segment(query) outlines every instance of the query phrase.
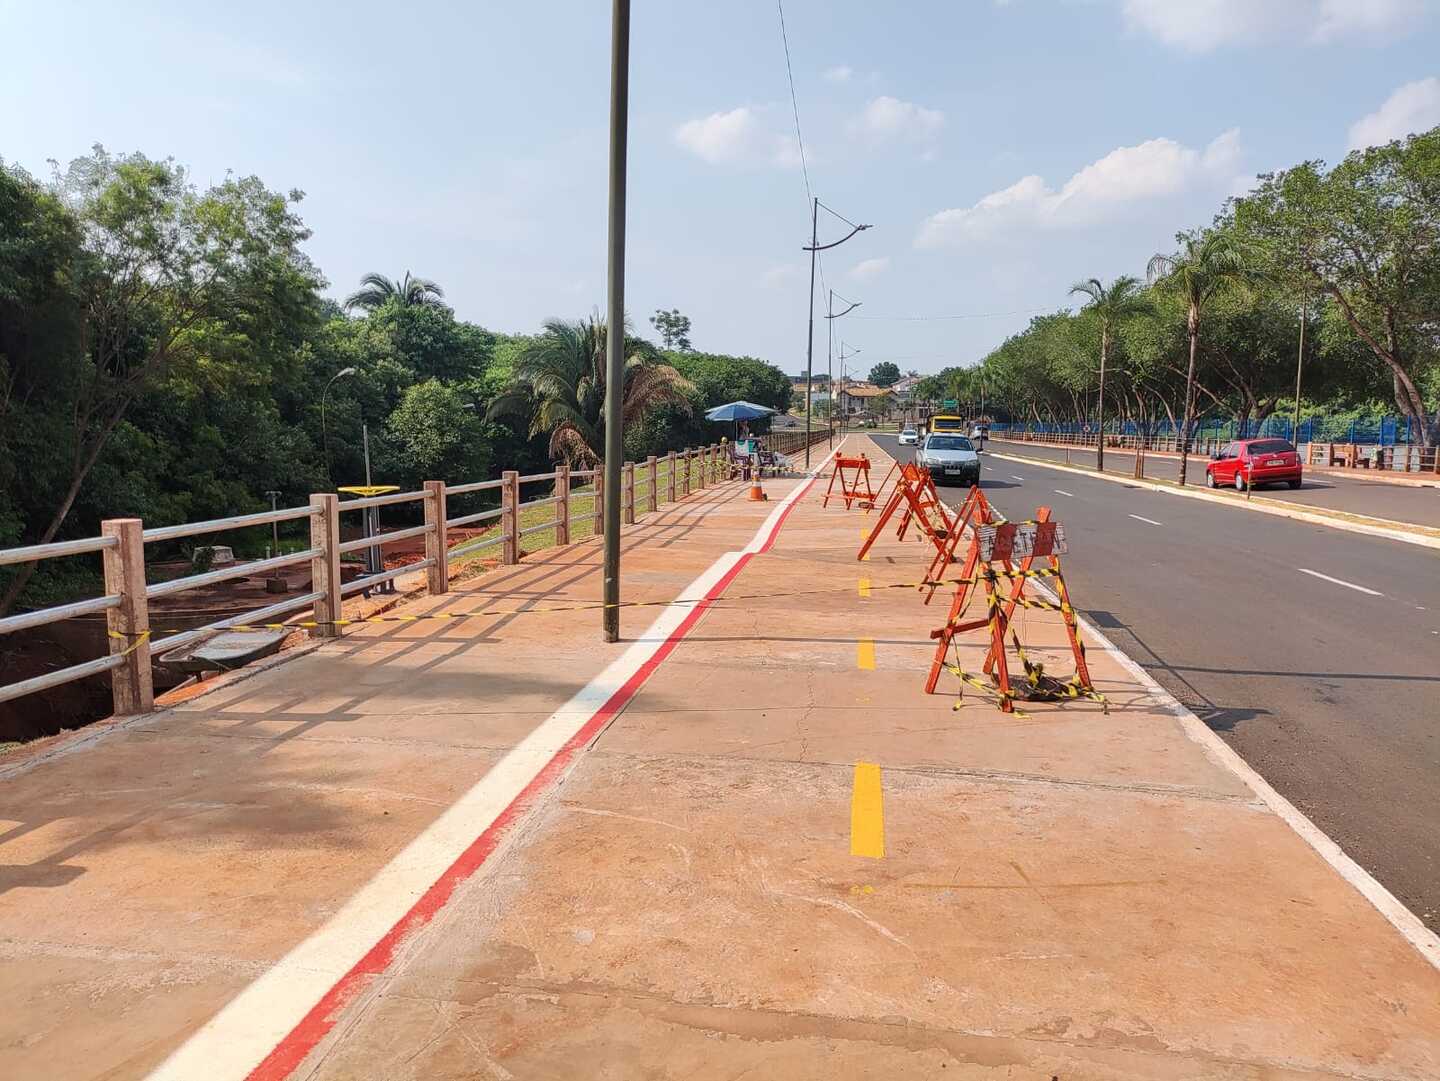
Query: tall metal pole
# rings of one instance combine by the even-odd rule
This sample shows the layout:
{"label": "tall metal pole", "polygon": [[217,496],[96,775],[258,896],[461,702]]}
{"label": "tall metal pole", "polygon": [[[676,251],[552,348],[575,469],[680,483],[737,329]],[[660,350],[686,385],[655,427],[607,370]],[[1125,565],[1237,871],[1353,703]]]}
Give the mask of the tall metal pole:
{"label": "tall metal pole", "polygon": [[1292,431],[1292,441],[1298,448],[1301,405],[1301,383],[1302,377],[1306,319],[1306,311],[1308,303],[1308,298],[1302,291],[1302,304],[1299,331],[1299,347],[1297,353],[1297,368],[1295,394],[1294,415]]}
{"label": "tall metal pole", "polygon": [[832,288],[828,293],[827,300],[827,391],[829,406],[827,417],[827,429],[828,439],[827,446],[833,448],[834,426],[834,392],[833,369],[833,333],[834,319],[833,308],[834,292]]}
{"label": "tall metal pole", "polygon": [[805,469],[810,469],[811,404],[813,372],[813,327],[814,289],[818,251],[818,197],[812,197],[812,242],[810,247],[811,261],[809,296],[806,381],[806,441],[804,459]]}
{"label": "tall metal pole", "polygon": [[630,0],[613,0],[610,133],[608,279],[603,527],[603,639],[611,643],[619,639],[621,462],[623,455],[622,405],[624,374],[624,274],[630,11]]}

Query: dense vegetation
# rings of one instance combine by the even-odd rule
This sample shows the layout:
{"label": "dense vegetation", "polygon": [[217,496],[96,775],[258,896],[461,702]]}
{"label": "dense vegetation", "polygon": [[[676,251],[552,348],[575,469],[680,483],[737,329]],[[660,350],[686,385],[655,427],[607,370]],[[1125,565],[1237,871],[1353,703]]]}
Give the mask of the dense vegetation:
{"label": "dense vegetation", "polygon": [[1311,410],[1399,412],[1415,441],[1434,447],[1440,438],[1440,129],[1352,154],[1332,169],[1313,161],[1264,177],[1248,196],[1230,200],[1209,227],[1177,236],[1177,249],[1152,259],[1144,288],[1133,278],[1078,283],[1085,307],[1036,318],[973,367],[948,369],[920,383],[920,397],[961,399],[1013,421],[1098,423],[1103,359],[1106,426],[1122,419],[1150,432],[1164,422],[1175,431],[1208,415],[1257,420],[1294,407],[1297,360],[1304,350],[1302,401]]}
{"label": "dense vegetation", "polygon": [[[368,274],[342,308],[322,295],[327,282],[301,249],[309,234],[297,212],[301,194],[270,191],[257,177],[231,178],[201,191],[175,163],[97,150],[43,183],[0,161],[0,547],[94,534],[102,517],[140,515],[149,526],[264,510],[270,490],[292,505],[312,492],[364,481],[362,424],[367,426],[374,480],[412,487],[425,479],[469,480],[498,475],[500,468],[544,472],[557,455],[592,461],[603,385],[603,324],[552,322],[534,336],[500,334],[456,318],[439,285],[422,278]],[[713,439],[724,429],[703,422],[704,409],[739,397],[785,409],[790,385],[781,371],[757,359],[693,352],[688,319],[673,309],[651,320],[672,351],[632,336],[627,377],[627,451],[638,457]],[[28,574],[0,572],[0,613],[20,599]],[[556,345],[566,327],[575,330],[568,359]],[[61,588],[42,576],[27,600]],[[556,405],[568,394],[584,409],[570,415]]]}

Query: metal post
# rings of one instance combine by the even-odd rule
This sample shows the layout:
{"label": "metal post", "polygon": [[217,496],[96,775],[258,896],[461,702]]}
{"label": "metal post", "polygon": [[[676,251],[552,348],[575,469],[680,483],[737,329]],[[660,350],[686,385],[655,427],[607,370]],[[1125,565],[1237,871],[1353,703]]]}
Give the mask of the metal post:
{"label": "metal post", "polygon": [[[624,274],[630,13],[630,0],[613,0],[612,23],[608,252],[607,368],[605,408],[605,469],[611,493],[619,491],[623,443],[621,404],[624,374]],[[604,641],[613,642],[619,639],[620,567],[620,502],[612,498],[605,507],[602,629]]]}
{"label": "metal post", "polygon": [[423,486],[426,496],[423,502],[426,528],[425,539],[426,558],[431,561],[426,573],[428,593],[438,595],[448,592],[448,566],[447,562],[448,544],[446,520],[447,516],[446,488],[443,481],[426,481]]}
{"label": "metal post", "polygon": [[557,466],[553,493],[556,500],[556,515],[555,538],[557,547],[570,544],[570,468],[568,462],[562,462]]}
{"label": "metal post", "polygon": [[1292,441],[1298,449],[1301,406],[1301,388],[1306,322],[1306,311],[1308,303],[1308,298],[1302,291],[1302,304],[1299,331],[1299,344],[1297,352],[1297,366],[1294,411],[1292,429]]}
{"label": "metal post", "polygon": [[[273,550],[272,555],[276,557],[281,556],[278,533],[279,522],[272,522],[272,536]],[[270,499],[272,512],[278,510],[278,499],[281,494],[278,490],[267,490],[266,495]]]}
{"label": "metal post", "polygon": [[672,450],[668,455],[668,465],[669,469],[668,478],[668,500],[674,503],[677,499],[677,458],[676,453]]}
{"label": "metal post", "polygon": [[627,462],[623,466],[622,474],[624,489],[622,506],[624,524],[634,524],[636,509],[635,486],[635,471],[633,463]]}
{"label": "metal post", "polygon": [[339,551],[339,496],[333,493],[311,494],[310,504],[314,511],[310,519],[311,527],[310,547],[319,553],[311,559],[312,591],[322,594],[312,609],[317,626],[310,629],[310,636],[316,638],[338,637],[341,632],[334,622],[341,618],[342,609],[340,556]]}
{"label": "metal post", "polygon": [[811,408],[813,368],[813,330],[814,288],[818,250],[818,197],[812,197],[812,242],[810,247],[811,259],[809,294],[805,411],[806,425],[806,440],[804,463],[808,471],[810,463]]}
{"label": "metal post", "polygon": [[655,455],[649,455],[646,463],[648,472],[651,497],[651,512],[659,510],[658,460]]}
{"label": "metal post", "polygon": [[106,612],[110,655],[123,655],[122,665],[111,672],[113,712],[120,716],[148,713],[153,709],[153,682],[150,655],[149,626],[144,559],[143,523],[140,518],[104,520],[101,524],[101,536],[117,538],[117,547],[103,549],[104,587],[107,595],[119,595],[120,605]]}
{"label": "metal post", "polygon": [[506,565],[516,564],[519,560],[518,516],[519,494],[518,471],[508,470],[502,472],[502,484],[501,488],[502,506],[501,523],[503,540],[502,545],[502,562]]}
{"label": "metal post", "polygon": [[367,487],[372,486],[371,468],[368,435],[368,423],[362,421],[362,439],[364,460],[365,476],[365,483]]}

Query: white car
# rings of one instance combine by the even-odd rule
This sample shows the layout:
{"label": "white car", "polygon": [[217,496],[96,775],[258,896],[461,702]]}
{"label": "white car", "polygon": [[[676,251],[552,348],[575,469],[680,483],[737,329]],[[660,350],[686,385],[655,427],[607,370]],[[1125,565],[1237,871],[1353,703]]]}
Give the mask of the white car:
{"label": "white car", "polygon": [[907,427],[899,433],[898,441],[899,445],[918,445],[919,441],[919,436],[917,430],[911,427]]}
{"label": "white car", "polygon": [[959,434],[941,432],[928,435],[917,451],[915,456],[916,464],[927,471],[936,483],[952,483],[972,486],[980,484],[980,464],[979,455],[969,439]]}

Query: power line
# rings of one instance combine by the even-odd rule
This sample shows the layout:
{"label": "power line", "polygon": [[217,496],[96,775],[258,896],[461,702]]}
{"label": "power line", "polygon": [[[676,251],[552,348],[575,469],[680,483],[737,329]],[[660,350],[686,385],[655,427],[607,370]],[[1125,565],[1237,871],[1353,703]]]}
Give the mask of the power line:
{"label": "power line", "polygon": [[783,9],[783,0],[777,0],[777,4],[783,45],[797,141],[807,197],[807,203],[813,198],[808,173],[805,151],[801,129],[793,72]]}
{"label": "power line", "polygon": [[883,315],[856,315],[857,319],[892,321],[947,321],[1009,317],[1052,312],[1052,308],[1048,307],[1005,312],[977,313],[946,315],[919,315],[915,316]]}

